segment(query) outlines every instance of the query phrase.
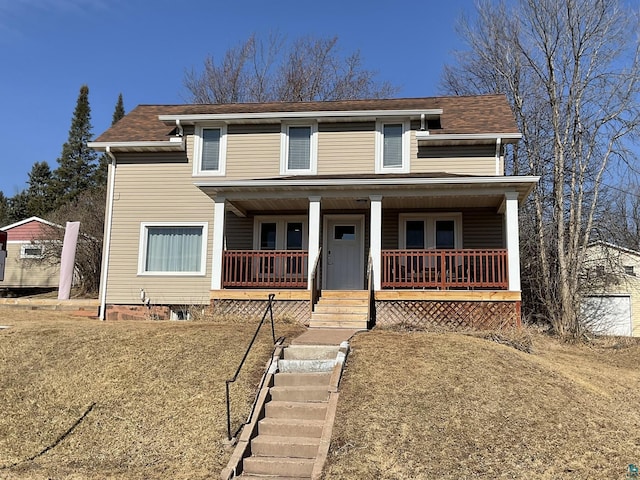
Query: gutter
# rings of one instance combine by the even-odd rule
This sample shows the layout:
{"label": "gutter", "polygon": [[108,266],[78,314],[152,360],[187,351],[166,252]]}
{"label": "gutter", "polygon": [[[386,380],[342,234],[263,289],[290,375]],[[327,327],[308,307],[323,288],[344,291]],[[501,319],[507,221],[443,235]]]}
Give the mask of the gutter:
{"label": "gutter", "polygon": [[99,319],[104,322],[105,319],[108,271],[110,255],[110,246],[112,226],[114,196],[115,180],[117,163],[116,158],[111,150],[110,146],[106,146],[105,151],[111,160],[109,167],[109,184],[107,206],[107,221],[105,228],[103,246],[103,256],[100,287],[100,300]]}

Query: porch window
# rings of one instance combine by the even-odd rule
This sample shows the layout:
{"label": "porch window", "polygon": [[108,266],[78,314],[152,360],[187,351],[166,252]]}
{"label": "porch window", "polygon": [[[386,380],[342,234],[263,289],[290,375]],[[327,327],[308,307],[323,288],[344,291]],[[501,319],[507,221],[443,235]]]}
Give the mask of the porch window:
{"label": "porch window", "polygon": [[200,127],[196,129],[196,134],[194,140],[194,175],[225,175],[226,146],[226,126],[219,127]]}
{"label": "porch window", "polygon": [[280,218],[266,217],[256,217],[256,222],[254,230],[256,233],[254,240],[254,248],[261,250],[302,250],[306,247],[307,239],[307,227],[305,219],[298,217],[285,217]]}
{"label": "porch window", "polygon": [[461,221],[461,214],[457,213],[445,214],[399,214],[400,223],[399,248],[404,249],[453,249],[462,248]]}
{"label": "porch window", "polygon": [[408,122],[404,121],[390,122],[382,122],[377,122],[376,143],[376,173],[405,173],[409,172],[410,131]]}
{"label": "porch window", "polygon": [[317,125],[288,125],[284,124],[282,128],[281,143],[281,174],[315,174],[317,161]]}
{"label": "porch window", "polygon": [[139,260],[139,274],[161,274],[182,275],[205,274],[207,223],[195,224],[190,223],[167,225],[145,223],[141,225],[141,240]]}

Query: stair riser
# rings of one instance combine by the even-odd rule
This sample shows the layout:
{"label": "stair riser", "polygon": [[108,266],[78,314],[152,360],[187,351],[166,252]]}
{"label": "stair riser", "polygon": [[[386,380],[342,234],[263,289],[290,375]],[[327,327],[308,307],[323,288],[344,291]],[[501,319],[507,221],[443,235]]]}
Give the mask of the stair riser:
{"label": "stair riser", "polygon": [[300,424],[280,424],[269,422],[260,422],[258,429],[259,435],[279,436],[290,437],[299,437],[320,438],[323,430],[323,425],[298,423]]}
{"label": "stair riser", "polygon": [[275,475],[287,477],[310,477],[313,471],[313,460],[307,459],[291,459],[285,458],[279,459],[260,457],[249,457],[244,460],[243,465],[243,471],[248,474],[269,475]]}
{"label": "stair riser", "polygon": [[280,372],[289,373],[324,373],[333,371],[336,361],[334,360],[278,360],[278,368]]}
{"label": "stair riser", "polygon": [[353,314],[368,315],[368,306],[344,306],[322,305],[318,304],[315,308],[313,314],[332,314],[336,315],[343,314]]}
{"label": "stair riser", "polygon": [[321,300],[326,299],[368,299],[369,292],[365,290],[323,290],[321,293]]}
{"label": "stair riser", "polygon": [[326,404],[320,403],[311,403],[305,404],[303,403],[285,406],[279,405],[274,405],[272,401],[265,405],[265,416],[272,418],[299,419],[300,420],[324,420],[326,416]]}
{"label": "stair riser", "polygon": [[331,373],[277,373],[274,378],[274,382],[276,386],[326,386],[330,383]]}
{"label": "stair riser", "polygon": [[311,320],[340,321],[367,321],[367,314],[351,313],[340,314],[328,313],[318,313],[314,312],[311,316]]}
{"label": "stair riser", "polygon": [[367,330],[367,322],[365,321],[350,322],[334,321],[313,321],[313,319],[310,323],[310,328],[335,328],[356,329]]}
{"label": "stair riser", "polygon": [[282,457],[299,458],[314,459],[317,455],[319,443],[313,444],[273,443],[261,441],[257,439],[251,442],[251,449],[252,455],[272,457]]}
{"label": "stair riser", "polygon": [[303,387],[274,387],[270,389],[271,399],[277,401],[300,402],[323,402],[328,400],[329,394],[327,388],[319,387],[313,387],[309,388]]}

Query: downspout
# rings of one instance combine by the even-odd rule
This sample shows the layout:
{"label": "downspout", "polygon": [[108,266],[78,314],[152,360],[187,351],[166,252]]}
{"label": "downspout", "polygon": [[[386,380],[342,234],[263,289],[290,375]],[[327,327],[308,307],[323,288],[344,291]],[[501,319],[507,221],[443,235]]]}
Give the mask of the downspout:
{"label": "downspout", "polygon": [[497,177],[501,175],[500,168],[500,163],[501,143],[501,138],[497,136],[496,141],[496,145],[495,160],[496,164],[495,165],[496,169],[495,173]]}
{"label": "downspout", "polygon": [[105,321],[106,306],[107,286],[108,272],[110,255],[110,243],[111,237],[115,182],[116,168],[117,164],[115,156],[108,145],[105,151],[111,161],[109,167],[109,183],[107,207],[107,221],[105,231],[103,246],[103,257],[100,288],[100,304],[99,319]]}

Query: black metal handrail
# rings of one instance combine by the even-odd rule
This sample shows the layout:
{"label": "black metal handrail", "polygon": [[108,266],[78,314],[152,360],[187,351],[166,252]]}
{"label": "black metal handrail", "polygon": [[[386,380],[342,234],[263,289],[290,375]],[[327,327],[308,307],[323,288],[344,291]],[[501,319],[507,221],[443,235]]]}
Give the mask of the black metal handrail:
{"label": "black metal handrail", "polygon": [[[271,328],[272,337],[274,346],[276,343],[275,332],[272,305],[275,294],[269,294],[267,307],[248,347],[233,377],[225,381],[226,389],[227,428],[228,440],[232,440],[231,429],[231,413],[230,402],[229,385],[237,380],[239,374],[244,364],[262,326],[268,313],[270,314]],[[260,387],[261,388],[265,378],[264,375]],[[236,433],[242,428],[242,424]],[[255,408],[255,401],[252,410]]]}

